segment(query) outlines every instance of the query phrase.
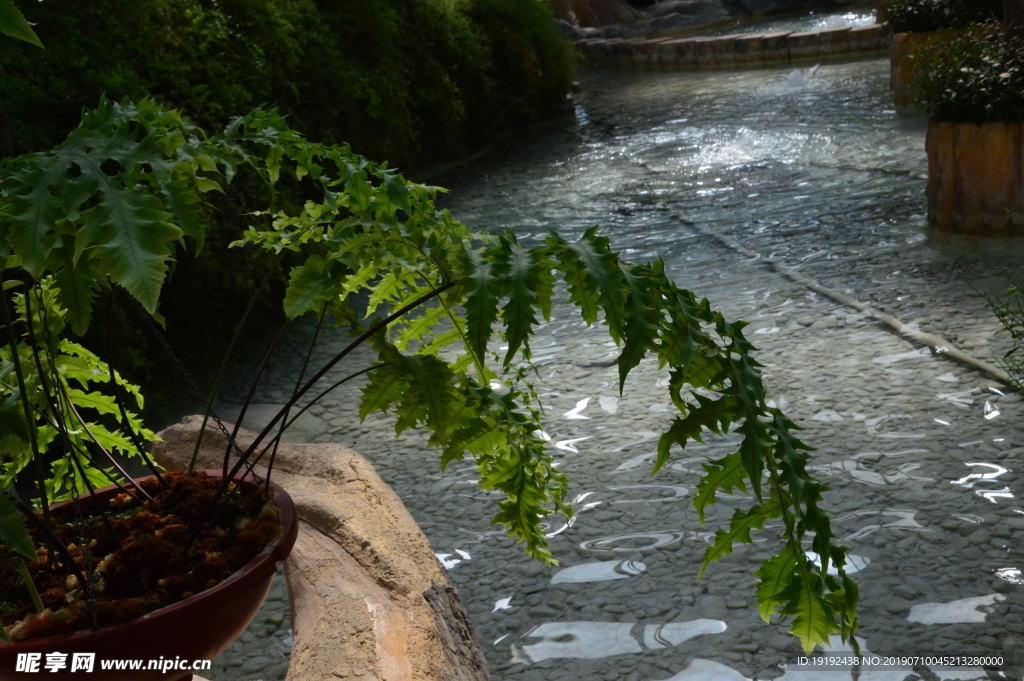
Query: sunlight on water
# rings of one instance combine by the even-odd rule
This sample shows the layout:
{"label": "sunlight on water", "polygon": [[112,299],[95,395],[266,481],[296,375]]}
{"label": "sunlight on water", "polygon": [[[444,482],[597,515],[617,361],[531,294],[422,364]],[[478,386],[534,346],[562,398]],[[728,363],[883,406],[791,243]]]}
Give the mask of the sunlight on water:
{"label": "sunlight on water", "polygon": [[[660,256],[670,274],[734,318],[748,319],[771,399],[805,429],[800,438],[816,449],[809,467],[830,488],[823,500],[861,588],[860,633],[865,650],[906,654],[1010,654],[1024,648],[1024,508],[1020,508],[1021,404],[1017,396],[982,373],[905,340],[860,312],[781,275],[764,261],[726,246],[714,235],[726,235],[746,248],[991,362],[1011,343],[967,280],[980,287],[1003,284],[992,261],[930,247],[925,238],[925,118],[891,110],[887,60],[810,67],[706,73],[628,70],[583,72],[576,117],[509,138],[487,156],[430,182],[452,189],[443,205],[474,229],[512,228],[527,246],[555,228],[570,238],[599,223],[619,250],[636,263]],[[588,328],[560,305],[533,345],[545,411],[544,439],[573,483],[576,516],[548,518],[546,527],[558,568],[534,563],[490,524],[495,496],[475,490],[476,467],[454,463],[442,474],[422,435],[406,434],[396,441],[391,417],[356,418],[357,388],[310,412],[322,422],[309,438],[343,443],[368,456],[409,506],[461,592],[495,679],[531,681],[696,681],[785,678],[790,681],[851,680],[850,668],[815,677],[787,668],[801,651],[780,625],[763,623],[754,601],[755,568],[779,549],[777,527],[770,524],[695,581],[704,550],[737,510],[753,502],[744,492],[720,496],[702,526],[692,504],[703,462],[735,451],[736,432],[672,450],[669,462],[651,479],[659,434],[673,419],[667,373],[646,359],[618,394],[616,350],[601,328]],[[268,379],[263,403],[290,389],[284,371]],[[902,681],[915,670],[865,671],[859,679]],[[936,678],[976,678],[974,670],[936,671]],[[345,340],[340,337],[323,341],[324,357]]]}

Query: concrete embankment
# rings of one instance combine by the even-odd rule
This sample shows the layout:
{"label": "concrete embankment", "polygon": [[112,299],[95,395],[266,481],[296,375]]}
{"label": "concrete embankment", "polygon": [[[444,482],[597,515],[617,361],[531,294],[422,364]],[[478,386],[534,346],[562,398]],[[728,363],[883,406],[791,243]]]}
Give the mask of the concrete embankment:
{"label": "concrete embankment", "polygon": [[890,42],[888,28],[882,24],[868,26],[835,28],[810,32],[784,32],[764,34],[735,34],[719,36],[680,38],[586,40],[576,44],[589,63],[607,65],[662,65],[675,67],[704,69],[786,64],[803,61],[849,58],[888,53]]}

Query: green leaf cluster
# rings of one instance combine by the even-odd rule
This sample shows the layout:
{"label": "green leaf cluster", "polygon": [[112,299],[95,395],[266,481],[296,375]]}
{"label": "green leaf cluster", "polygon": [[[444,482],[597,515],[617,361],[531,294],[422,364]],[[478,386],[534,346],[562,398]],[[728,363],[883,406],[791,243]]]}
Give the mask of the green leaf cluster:
{"label": "green leaf cluster", "polygon": [[1003,13],[1003,0],[885,0],[885,10],[890,28],[894,33],[913,32],[928,32],[951,28],[961,28],[976,24],[1001,22]]}
{"label": "green leaf cluster", "polygon": [[44,51],[13,40],[0,40],[0,62],[4,68],[0,98],[29,151],[50,148],[75,127],[80,111],[105,94],[114,100],[152,98],[185,111],[207,129],[220,129],[234,114],[271,102],[313,138],[330,142],[351,141],[361,154],[419,168],[465,154],[511,126],[532,123],[563,107],[572,82],[572,48],[558,35],[550,9],[538,0],[205,0],[88,0],[50,0],[18,3],[47,46]]}
{"label": "green leaf cluster", "polygon": [[1018,38],[1004,39],[998,26],[974,27],[949,41],[937,41],[918,57],[920,72],[918,80],[918,104],[937,120],[979,124],[998,122],[1015,123],[1024,120],[1024,40]]}
{"label": "green leaf cluster", "polygon": [[[550,320],[557,293],[562,290],[587,324],[603,324],[620,349],[617,361],[620,391],[625,390],[629,373],[647,359],[669,369],[668,393],[678,413],[659,442],[655,472],[670,460],[672,447],[733,430],[742,436],[736,452],[706,463],[694,504],[702,516],[719,492],[750,491],[753,506],[736,514],[707,550],[701,571],[773,520],[781,519],[782,553],[762,564],[757,596],[763,618],[780,611],[808,651],[836,632],[851,641],[856,628],[857,587],[844,571],[845,549],[834,544],[828,517],[819,506],[826,488],[806,472],[810,449],[796,437],[797,426],[768,404],[754,346],[743,336],[744,322],[730,322],[707,301],[671,281],[661,261],[640,265],[623,260],[595,225],[574,241],[553,232],[537,245],[523,245],[510,230],[495,234],[474,233],[435,204],[440,188],[418,184],[343,147],[313,143],[287,126],[278,112],[259,110],[233,120],[223,132],[209,137],[188,120],[149,101],[115,104],[104,100],[65,144],[50,152],[23,157],[4,166],[0,219],[0,243],[20,325],[6,324],[10,351],[0,355],[0,419],[13,425],[3,440],[1,490],[47,448],[61,451],[45,486],[45,499],[65,495],[67,485],[98,485],[109,473],[86,456],[98,448],[131,454],[135,436],[153,438],[115,396],[123,388],[141,409],[139,393],[67,335],[89,325],[92,295],[101,288],[123,289],[154,315],[173,254],[188,238],[201,248],[206,228],[195,216],[204,192],[224,190],[243,167],[265,182],[267,204],[251,214],[252,224],[234,245],[294,257],[282,309],[291,320],[309,314],[344,327],[376,353],[361,393],[360,417],[376,412],[394,414],[397,435],[414,428],[425,429],[444,466],[452,461],[473,460],[483,489],[503,493],[493,523],[503,525],[535,558],[554,563],[542,523],[552,512],[571,516],[566,480],[542,439],[542,410],[533,384],[530,341],[542,320]],[[349,352],[346,348],[296,391],[278,419],[294,407],[306,408],[320,378]],[[277,187],[286,180],[303,185],[310,199],[298,209],[277,205]],[[802,547],[807,541],[822,563],[815,566]],[[274,423],[243,454],[251,457]],[[14,540],[17,528],[0,529]]]}

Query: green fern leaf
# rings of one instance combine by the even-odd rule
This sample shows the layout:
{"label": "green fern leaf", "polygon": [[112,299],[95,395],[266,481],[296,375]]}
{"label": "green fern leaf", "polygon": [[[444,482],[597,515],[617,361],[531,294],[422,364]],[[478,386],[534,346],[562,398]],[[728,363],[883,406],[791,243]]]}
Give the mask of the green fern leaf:
{"label": "green fern leaf", "polygon": [[64,165],[52,162],[49,167],[33,169],[5,180],[6,189],[9,193],[7,204],[2,211],[10,216],[5,222],[7,227],[6,239],[11,243],[14,254],[21,258],[23,268],[37,279],[42,276],[47,254],[56,245],[58,238],[53,229],[56,222],[64,217],[61,199],[52,192],[51,188],[59,191],[66,182]]}
{"label": "green fern leaf", "polygon": [[823,596],[821,580],[805,563],[804,569],[796,570],[783,597],[787,602],[782,612],[794,618],[790,630],[792,634],[799,638],[805,653],[810,654],[817,645],[828,645],[830,635],[841,632],[836,624],[834,611],[827,599]]}
{"label": "green fern leaf", "polygon": [[727,529],[718,530],[715,535],[715,543],[706,549],[703,562],[698,572],[698,579],[700,579],[708,565],[724,556],[732,553],[733,542],[738,541],[749,544],[753,541],[750,535],[751,529],[762,529],[765,522],[769,519],[779,517],[782,513],[782,507],[777,498],[773,498],[761,505],[756,505],[746,512],[736,509]]}
{"label": "green fern leaf", "polygon": [[291,270],[289,281],[284,300],[284,310],[287,317],[293,319],[312,311],[318,313],[325,301],[337,293],[340,283],[340,276],[334,276],[327,265],[319,255],[311,255],[304,264]]}
{"label": "green fern leaf", "polygon": [[80,336],[85,334],[91,320],[93,300],[95,295],[93,288],[97,278],[89,260],[84,257],[75,262],[72,243],[65,243],[64,247],[54,252],[64,265],[55,275],[55,280],[60,292],[60,299],[64,308],[67,312],[67,319],[74,333]]}
{"label": "green fern leaf", "polygon": [[467,325],[467,350],[472,353],[480,364],[484,364],[486,360],[487,345],[492,335],[493,325],[498,316],[498,281],[492,270],[492,263],[486,259],[481,251],[467,251],[465,267],[466,271],[465,279],[467,283],[465,304]]}
{"label": "green fern leaf", "polygon": [[498,275],[502,294],[508,298],[508,302],[501,308],[500,316],[506,327],[506,338],[508,349],[502,363],[507,366],[515,355],[527,342],[538,322],[535,315],[538,298],[538,286],[540,282],[540,271],[548,264],[541,249],[528,249],[520,246],[512,233],[505,233],[500,240],[500,245],[495,254],[495,270]]}
{"label": "green fern leaf", "polygon": [[715,400],[694,393],[694,397],[698,403],[685,417],[675,419],[670,427],[659,439],[657,460],[653,471],[656,472],[669,461],[671,445],[677,444],[684,448],[690,440],[702,441],[702,432],[704,428],[718,434],[724,434],[736,416],[734,400],[727,396]]}
{"label": "green fern leaf", "polygon": [[394,404],[400,400],[407,386],[405,378],[395,364],[392,362],[379,365],[369,374],[369,381],[361,390],[362,397],[359,412],[360,420],[364,419],[371,413],[378,411],[386,412]]}
{"label": "green fern leaf", "polygon": [[774,612],[785,603],[784,595],[798,565],[798,555],[795,542],[787,542],[781,553],[763,562],[761,567],[754,573],[760,580],[756,590],[759,612],[763,620],[767,623]]}
{"label": "green fern leaf", "polygon": [[19,553],[29,559],[34,561],[38,559],[34,545],[27,529],[25,518],[17,508],[13,499],[7,493],[0,493],[0,541],[11,550]]}
{"label": "green fern leaf", "polygon": [[[12,0],[0,0],[0,32],[11,37],[26,41],[42,49],[43,45],[31,26],[18,9]],[[36,559],[33,554],[32,559]]]}
{"label": "green fern leaf", "polygon": [[171,253],[170,244],[182,236],[182,231],[170,222],[172,216],[165,212],[158,198],[134,189],[125,190],[111,187],[100,194],[99,203],[87,213],[76,244],[76,255],[90,247],[90,255],[96,262],[97,271],[123,287],[130,293],[151,313],[155,313]]}
{"label": "green fern leaf", "polygon": [[698,512],[701,525],[705,522],[705,507],[715,504],[717,491],[721,491],[729,495],[734,488],[745,494],[747,490],[744,481],[746,477],[746,472],[739,453],[735,452],[719,460],[710,460],[702,465],[706,474],[701,477],[693,504]]}
{"label": "green fern leaf", "polygon": [[660,313],[654,306],[654,298],[646,287],[646,281],[640,274],[639,267],[632,271],[624,266],[620,268],[623,279],[629,286],[624,305],[625,322],[622,328],[623,348],[617,361],[621,394],[626,379],[631,369],[639,365],[646,353],[657,349],[658,325]]}

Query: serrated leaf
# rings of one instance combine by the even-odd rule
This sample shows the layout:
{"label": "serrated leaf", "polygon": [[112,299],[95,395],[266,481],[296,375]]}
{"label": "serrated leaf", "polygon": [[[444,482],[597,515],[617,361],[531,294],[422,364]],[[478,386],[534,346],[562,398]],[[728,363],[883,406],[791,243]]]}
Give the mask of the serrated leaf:
{"label": "serrated leaf", "polygon": [[771,616],[785,601],[784,594],[787,589],[793,573],[797,566],[797,551],[793,542],[787,542],[781,553],[763,562],[761,567],[754,573],[760,580],[756,590],[759,612],[762,618],[766,623],[770,621]]}
{"label": "serrated leaf", "polygon": [[735,452],[719,460],[706,462],[702,466],[706,473],[701,477],[693,504],[698,512],[701,525],[705,523],[705,508],[715,503],[718,490],[728,494],[735,488],[744,493],[748,492],[743,482],[746,478],[746,472],[739,454]]}
{"label": "serrated leaf", "polygon": [[497,293],[498,282],[492,271],[492,264],[485,259],[480,251],[467,251],[466,278],[467,283],[465,304],[467,324],[467,350],[473,354],[479,363],[484,364],[487,358],[487,345],[491,338],[493,325],[497,319],[499,301]]}
{"label": "serrated leaf", "polygon": [[283,305],[286,316],[290,319],[294,319],[310,311],[319,312],[323,302],[336,294],[339,288],[340,277],[333,276],[321,257],[317,255],[311,255],[304,264],[291,270]]}
{"label": "serrated leaf", "polygon": [[496,266],[502,294],[509,299],[501,309],[500,316],[506,327],[506,340],[509,347],[502,362],[507,366],[518,351],[528,340],[538,322],[535,313],[538,296],[537,285],[539,281],[538,275],[543,255],[541,249],[527,249],[519,245],[512,234],[505,234],[501,240],[501,246],[495,255]]}
{"label": "serrated leaf", "polygon": [[369,373],[369,382],[361,389],[362,397],[359,412],[360,420],[364,419],[371,413],[378,411],[386,412],[388,408],[400,399],[407,385],[405,380],[398,368],[393,363],[380,365]]}
{"label": "serrated leaf", "polygon": [[7,238],[12,247],[14,254],[21,258],[23,268],[35,278],[41,277],[47,254],[57,241],[53,226],[65,215],[61,199],[50,190],[52,186],[59,191],[65,181],[65,165],[53,162],[46,168],[36,168],[4,182],[9,193],[6,211],[10,217],[6,220],[8,229]]}
{"label": "serrated leaf", "polygon": [[736,509],[727,529],[718,530],[715,535],[715,543],[706,549],[703,561],[698,573],[699,580],[709,564],[731,553],[734,542],[753,543],[749,532],[753,529],[762,529],[765,521],[780,516],[782,512],[782,508],[777,498],[772,498],[763,504],[754,506],[746,512]]}
{"label": "serrated leaf", "polygon": [[85,224],[78,233],[76,254],[89,249],[89,255],[96,263],[96,270],[127,290],[151,313],[155,312],[171,253],[170,244],[182,236],[182,231],[168,221],[173,217],[164,211],[161,203],[156,197],[134,189],[127,190],[111,187],[100,194],[99,204],[85,214]]}
{"label": "serrated leaf", "polygon": [[723,434],[736,416],[735,405],[730,396],[724,396],[716,401],[698,394],[694,394],[697,403],[685,417],[674,419],[671,426],[659,439],[657,460],[654,473],[669,460],[671,446],[677,444],[684,448],[690,440],[702,441],[702,432],[705,427],[714,433]]}
{"label": "serrated leaf", "polygon": [[[836,624],[834,611],[822,594],[820,579],[811,570],[795,570],[784,597],[787,602],[782,613],[794,618],[790,630],[792,634],[799,638],[805,653],[810,654],[817,645],[827,645],[831,634],[840,632]],[[797,560],[802,560],[798,555]]]}
{"label": "serrated leaf", "polygon": [[43,45],[31,26],[18,9],[12,0],[0,0],[0,32],[11,37],[26,41],[42,49]]}
{"label": "serrated leaf", "polygon": [[93,288],[96,282],[96,274],[88,259],[82,258],[75,262],[72,244],[67,242],[57,253],[65,265],[55,274],[55,280],[60,292],[60,300],[67,313],[66,318],[75,334],[81,336],[85,334],[91,320],[93,301],[95,294]]}
{"label": "serrated leaf", "polygon": [[622,329],[623,349],[618,358],[619,388],[621,394],[626,379],[631,369],[639,365],[646,353],[657,349],[658,324],[660,313],[653,305],[653,297],[645,288],[645,279],[622,265],[620,269],[623,279],[628,285],[624,305],[625,321]]}
{"label": "serrated leaf", "polygon": [[28,531],[24,517],[17,508],[14,501],[9,494],[0,492],[0,541],[10,549],[34,561],[38,559],[35,548]]}
{"label": "serrated leaf", "polygon": [[195,240],[195,250],[196,256],[201,252],[205,244],[205,227],[199,220],[198,215],[194,207],[202,202],[199,196],[194,190],[175,184],[162,186],[159,192],[160,197],[166,210],[170,212],[176,225],[185,235]]}
{"label": "serrated leaf", "polygon": [[30,425],[26,420],[22,402],[19,393],[14,393],[0,398],[0,451],[9,451],[30,443],[30,435],[29,431]]}

